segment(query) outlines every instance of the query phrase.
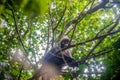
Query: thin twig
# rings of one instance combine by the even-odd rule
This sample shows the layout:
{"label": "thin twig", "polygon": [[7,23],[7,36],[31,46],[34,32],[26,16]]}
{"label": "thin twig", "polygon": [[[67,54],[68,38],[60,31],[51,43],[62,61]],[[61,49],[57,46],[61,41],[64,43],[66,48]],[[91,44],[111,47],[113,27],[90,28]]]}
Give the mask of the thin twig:
{"label": "thin twig", "polygon": [[55,33],[52,28],[52,45],[51,43],[52,47],[53,48],[55,40],[54,37],[55,39]]}
{"label": "thin twig", "polygon": [[24,39],[26,35],[29,31],[31,27],[30,26],[31,22],[32,21],[28,20],[27,21],[28,26],[26,31],[25,32],[23,36]]}
{"label": "thin twig", "polygon": [[[120,29],[119,29],[115,31],[110,33],[107,33],[103,35],[96,37],[93,38],[79,43],[73,45],[67,46],[69,47],[63,48],[63,49],[56,52],[55,54],[60,53],[58,52],[63,51],[67,49],[75,47],[81,45],[85,44],[89,42],[97,40],[102,38],[103,37],[112,35],[117,33],[120,32]],[[56,56],[56,57],[61,58],[61,57],[55,55],[51,53],[51,55]],[[83,61],[84,63],[85,58]],[[87,58],[86,57],[86,59],[87,59]]]}
{"label": "thin twig", "polygon": [[108,0],[102,0],[102,2],[95,6],[96,7],[91,8],[87,11],[79,14],[79,16],[77,16],[73,19],[67,23],[66,22],[65,27],[67,27],[71,25],[72,24],[74,24],[78,22],[78,21],[81,17],[80,18],[81,14],[83,15],[92,13],[100,9],[101,8],[102,8],[110,1]]}
{"label": "thin twig", "polygon": [[32,65],[31,61],[29,60],[27,56],[28,56],[28,54],[23,43],[19,33],[17,24],[14,12],[13,8],[12,11],[12,13],[14,21],[15,29],[17,33],[19,42],[20,42],[26,54],[23,55],[25,55],[27,59],[30,63]]}
{"label": "thin twig", "polygon": [[[103,0],[102,2],[94,7],[89,9],[88,11],[84,12],[82,12],[77,16],[73,19],[69,21],[69,22],[64,25],[65,31],[70,25],[74,24],[78,24],[80,19],[81,19],[81,15],[84,16],[84,15],[92,13],[100,9],[101,8],[102,8],[110,1],[108,0]],[[61,33],[59,36],[61,37],[63,35],[64,31],[63,29]]]}
{"label": "thin twig", "polygon": [[91,5],[90,8],[91,9],[92,9],[94,4],[95,0],[93,0]]}
{"label": "thin twig", "polygon": [[95,58],[99,56],[103,55],[112,51],[114,50],[112,49],[107,49],[109,50],[101,51],[100,51],[89,56],[88,59]]}
{"label": "thin twig", "polygon": [[[53,32],[52,39],[52,48],[54,44],[55,39],[54,41],[55,32],[62,20],[65,14],[67,8],[67,4],[62,12],[62,14],[59,20],[58,21],[57,25],[53,28],[52,29],[52,34]],[[62,31],[64,29],[63,27]],[[61,38],[61,37],[60,36],[60,38]]]}
{"label": "thin twig", "polygon": [[[86,60],[88,60],[89,59],[98,57],[102,55],[106,55],[105,54],[110,52],[114,50],[112,49],[111,49],[104,51],[100,51],[96,53],[95,54],[95,55],[88,56],[90,57]],[[81,61],[83,60],[77,62],[82,63],[79,65],[83,64],[87,64],[84,62]],[[82,72],[81,71],[81,70],[77,70],[76,73]]]}
{"label": "thin twig", "polygon": [[76,46],[82,45],[87,43],[93,41],[97,40],[103,37],[112,35],[117,33],[120,32],[120,29],[116,30],[116,31],[104,34],[97,37],[92,38],[85,41],[81,42],[71,45],[66,48],[63,49],[63,51],[67,49],[72,48]]}
{"label": "thin twig", "polygon": [[28,54],[23,43],[19,33],[18,28],[16,21],[15,14],[14,15],[14,10],[12,10],[13,17],[15,26],[15,29],[18,35],[18,38],[26,54],[28,55]]}
{"label": "thin twig", "polygon": [[54,26],[56,27],[52,29],[55,31],[62,20],[66,11],[67,7],[66,5],[63,11],[62,10],[62,15],[59,20],[56,26]]}
{"label": "thin twig", "polygon": [[21,80],[22,73],[23,67],[23,63],[20,69],[20,72],[18,78],[18,80]]}
{"label": "thin twig", "polygon": [[49,43],[50,39],[49,41],[50,33],[50,27],[48,25],[48,29],[47,33],[48,31],[47,36],[47,42],[46,49],[44,54],[45,56],[48,50],[49,46],[50,41]]}
{"label": "thin twig", "polygon": [[113,24],[113,21],[111,21],[111,22],[100,30],[96,35],[97,38],[98,34],[99,36],[101,32],[108,27]]}
{"label": "thin twig", "polygon": [[77,21],[74,25],[72,35],[70,39],[69,45],[72,41],[73,37],[73,36],[75,32],[77,25],[79,23],[83,20],[86,15],[85,13],[84,15],[82,14],[86,8],[90,3],[90,1],[83,9],[79,15],[80,17],[78,21],[78,23]]}
{"label": "thin twig", "polygon": [[[94,51],[97,47],[107,36],[105,36],[101,38],[96,45],[92,48],[88,54],[83,60],[84,61],[88,59],[88,57],[93,53],[91,52],[95,52]],[[119,16],[112,28],[108,31],[106,32],[109,33],[119,24],[119,20],[120,18]]]}

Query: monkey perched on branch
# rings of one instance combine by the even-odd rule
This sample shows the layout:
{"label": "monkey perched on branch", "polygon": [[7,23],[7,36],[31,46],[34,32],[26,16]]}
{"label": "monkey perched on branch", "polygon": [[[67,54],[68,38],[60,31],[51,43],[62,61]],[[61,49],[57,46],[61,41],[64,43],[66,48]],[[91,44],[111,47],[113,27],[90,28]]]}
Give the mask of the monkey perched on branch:
{"label": "monkey perched on branch", "polygon": [[33,77],[28,80],[35,80],[33,79],[37,80],[41,79],[39,80],[50,80],[55,79],[55,77],[61,74],[61,71],[62,67],[67,66],[65,65],[72,67],[78,66],[78,64],[73,64],[71,63],[76,63],[77,61],[73,58],[72,57],[72,56],[69,50],[67,49],[63,51],[62,49],[66,48],[70,45],[69,38],[65,37],[63,37],[58,45],[51,49],[43,58],[43,62],[41,68],[38,70],[37,71],[33,76]]}

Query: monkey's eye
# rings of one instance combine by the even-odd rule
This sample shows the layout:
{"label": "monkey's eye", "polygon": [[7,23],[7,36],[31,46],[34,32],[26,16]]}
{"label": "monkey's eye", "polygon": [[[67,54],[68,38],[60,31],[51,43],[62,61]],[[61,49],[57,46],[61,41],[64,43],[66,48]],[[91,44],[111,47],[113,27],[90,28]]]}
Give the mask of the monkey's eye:
{"label": "monkey's eye", "polygon": [[65,44],[68,44],[68,41],[65,41]]}
{"label": "monkey's eye", "polygon": [[61,43],[63,44],[68,44],[69,41],[66,40]]}
{"label": "monkey's eye", "polygon": [[69,40],[63,40],[61,43],[61,48],[63,48],[67,46],[68,43],[69,45]]}

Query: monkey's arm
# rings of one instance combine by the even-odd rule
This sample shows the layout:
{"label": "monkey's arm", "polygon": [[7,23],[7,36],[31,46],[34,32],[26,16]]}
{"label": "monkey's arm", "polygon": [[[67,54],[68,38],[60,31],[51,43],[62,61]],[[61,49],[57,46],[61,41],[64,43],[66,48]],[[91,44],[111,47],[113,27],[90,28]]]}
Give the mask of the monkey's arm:
{"label": "monkey's arm", "polygon": [[60,51],[56,48],[52,48],[44,57],[44,61],[48,63],[49,63],[61,68],[63,65],[67,63],[67,65],[71,67],[75,67],[79,66],[79,64],[76,59],[73,58],[65,55],[63,54],[61,53],[63,52],[57,52]]}
{"label": "monkey's arm", "polygon": [[65,62],[66,62],[68,66],[73,67],[78,67],[80,64],[76,59],[69,57],[65,55],[63,56],[65,60]]}
{"label": "monkey's arm", "polygon": [[[71,57],[67,56],[63,54],[61,53],[63,52],[57,52],[60,51],[56,48],[52,48],[46,55],[44,58],[44,60],[48,62],[49,63],[53,64],[59,67],[61,67],[65,64],[67,63],[68,66],[73,67],[78,67],[80,64],[77,60]],[[64,60],[65,60],[65,61],[64,62]]]}

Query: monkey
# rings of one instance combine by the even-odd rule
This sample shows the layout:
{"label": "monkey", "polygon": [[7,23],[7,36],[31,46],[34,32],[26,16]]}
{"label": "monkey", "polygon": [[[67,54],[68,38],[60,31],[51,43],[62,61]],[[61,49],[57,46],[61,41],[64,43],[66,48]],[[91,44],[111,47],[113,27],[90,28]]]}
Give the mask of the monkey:
{"label": "monkey", "polygon": [[[60,42],[60,47],[61,49],[66,48],[70,45],[70,41],[68,37],[64,36],[60,41],[59,44]],[[71,54],[69,49],[65,50],[61,53],[63,54],[71,58],[72,58],[72,54]]]}
{"label": "monkey", "polygon": [[[65,60],[67,63],[72,63],[70,62],[77,61],[73,58],[72,57],[72,56],[69,50],[70,49],[67,49],[63,51],[61,50],[65,48],[66,48],[70,45],[69,41],[70,41],[68,37],[64,36],[60,41],[58,45],[51,49],[46,55],[45,57],[44,55],[44,62],[47,62],[52,64],[58,67],[62,68],[65,63],[64,61]],[[63,58],[61,57],[64,56]],[[64,57],[64,60],[63,59]]]}
{"label": "monkey", "polygon": [[33,76],[32,78],[28,79],[29,80],[35,80],[33,79],[37,80],[40,76],[41,79],[39,80],[51,80],[52,77],[60,75],[61,71],[62,68],[66,65],[72,67],[73,67],[75,66],[70,63],[74,62],[73,63],[77,62],[72,56],[69,50],[70,49],[67,49],[63,51],[61,50],[65,48],[66,48],[70,45],[70,41],[68,37],[63,37],[60,41],[58,45],[52,48],[43,58],[43,62],[41,68],[38,70],[37,71]]}

